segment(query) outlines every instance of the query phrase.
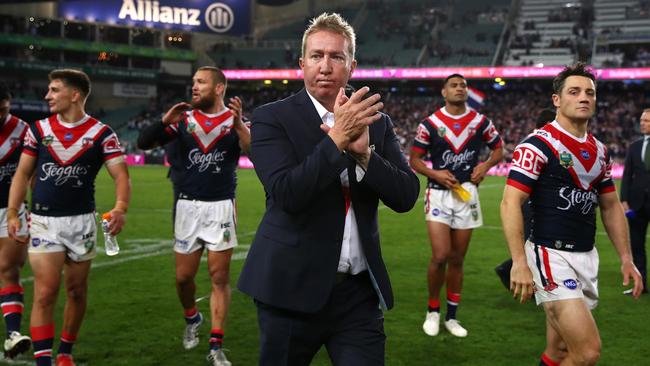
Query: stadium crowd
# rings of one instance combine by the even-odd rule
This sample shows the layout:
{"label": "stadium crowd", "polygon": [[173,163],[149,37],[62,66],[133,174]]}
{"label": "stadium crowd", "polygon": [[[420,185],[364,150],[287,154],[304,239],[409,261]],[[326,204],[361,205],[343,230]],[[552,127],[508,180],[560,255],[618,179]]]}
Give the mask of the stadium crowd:
{"label": "stadium crowd", "polygon": [[[522,140],[533,127],[539,110],[553,107],[547,91],[551,88],[543,83],[526,81],[509,83],[504,90],[487,91],[493,86],[482,81],[474,85],[470,80],[470,84],[487,93],[485,105],[481,108],[481,112],[490,118],[501,133],[505,146],[505,159],[509,162],[513,150],[517,143]],[[591,132],[600,140],[606,143],[616,161],[622,162],[628,145],[638,134],[638,117],[645,106],[650,105],[650,93],[640,85],[617,83],[600,83],[599,88],[597,113],[591,122]],[[391,117],[395,125],[397,135],[405,153],[410,150],[418,123],[444,103],[436,85],[432,87],[422,91],[402,91],[383,86],[376,87],[383,98],[385,106],[383,111]],[[244,103],[244,115],[250,119],[254,107],[284,98],[292,94],[293,90],[282,90],[271,88],[265,88],[258,90],[238,91],[235,84],[228,93],[235,95],[240,95]],[[167,92],[155,101],[151,102],[148,108],[127,123],[127,129],[137,131],[160,119],[163,112],[171,105],[179,100],[180,96]],[[135,143],[128,143],[131,152],[135,151]]]}

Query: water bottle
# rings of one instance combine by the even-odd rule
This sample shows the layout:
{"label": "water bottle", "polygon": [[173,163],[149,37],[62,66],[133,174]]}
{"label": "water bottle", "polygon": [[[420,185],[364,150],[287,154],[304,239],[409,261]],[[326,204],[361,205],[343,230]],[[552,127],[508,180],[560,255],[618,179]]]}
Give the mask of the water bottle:
{"label": "water bottle", "polygon": [[110,234],[109,223],[112,217],[110,213],[104,213],[102,216],[102,229],[104,237],[104,243],[105,251],[106,255],[111,256],[117,255],[120,249],[118,243],[116,236]]}

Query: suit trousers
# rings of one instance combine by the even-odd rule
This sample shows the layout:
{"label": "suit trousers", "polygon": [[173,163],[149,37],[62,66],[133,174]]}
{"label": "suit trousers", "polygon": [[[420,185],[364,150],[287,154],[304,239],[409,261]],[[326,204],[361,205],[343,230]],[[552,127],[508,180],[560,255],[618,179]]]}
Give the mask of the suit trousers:
{"label": "suit trousers", "polygon": [[384,365],[385,343],[384,322],[383,313],[379,306],[378,296],[373,288],[367,271],[353,276],[337,277],[337,281],[324,308],[316,313],[303,313],[279,308],[256,301],[260,334],[260,366],[300,366],[309,365],[316,353],[324,345],[334,366],[345,366]]}
{"label": "suit trousers", "polygon": [[630,235],[631,249],[634,263],[640,272],[643,278],[643,282],[647,291],[647,266],[646,247],[645,249],[647,231],[650,219],[650,203],[647,202],[643,207],[635,212],[635,218],[628,218],[628,222]]}

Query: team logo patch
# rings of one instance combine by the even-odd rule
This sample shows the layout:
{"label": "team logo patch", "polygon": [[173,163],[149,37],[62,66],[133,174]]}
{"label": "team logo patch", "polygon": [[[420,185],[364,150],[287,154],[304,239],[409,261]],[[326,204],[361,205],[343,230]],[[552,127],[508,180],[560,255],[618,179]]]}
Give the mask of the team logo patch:
{"label": "team logo patch", "polygon": [[45,146],[49,146],[53,141],[53,136],[49,135],[48,135],[43,138],[42,143]]}
{"label": "team logo patch", "polygon": [[230,230],[228,229],[227,228],[224,232],[223,239],[226,243],[230,242],[231,238]]}
{"label": "team logo patch", "polygon": [[439,216],[440,214],[440,210],[437,208],[433,208],[431,212],[432,215],[435,216]]}
{"label": "team logo patch", "polygon": [[89,137],[84,137],[82,140],[82,146],[86,147],[93,144],[93,138]]}
{"label": "team logo patch", "polygon": [[16,147],[20,145],[20,138],[13,137],[10,139],[10,143],[11,147]]}
{"label": "team logo patch", "polygon": [[588,151],[582,149],[581,148],[580,153],[583,159],[588,160],[590,157],[590,155]]}
{"label": "team logo patch", "polygon": [[474,210],[471,212],[472,218],[475,221],[479,220],[478,219],[478,212]]}
{"label": "team logo patch", "polygon": [[196,124],[194,123],[189,123],[187,126],[187,132],[189,133],[193,133],[196,129]]}
{"label": "team logo patch", "polygon": [[559,154],[559,159],[560,165],[566,169],[567,169],[573,166],[573,158],[571,154],[565,151]]}
{"label": "team logo patch", "polygon": [[437,129],[437,134],[438,132],[439,137],[444,137],[446,133],[446,128],[442,126]]}
{"label": "team logo patch", "polygon": [[65,141],[68,141],[72,140],[73,136],[73,134],[69,132],[67,133],[65,133],[64,138]]}
{"label": "team logo patch", "polygon": [[222,133],[220,134],[225,134],[229,132],[228,129],[229,131],[229,127],[227,126],[222,126],[220,132]]}
{"label": "team logo patch", "polygon": [[556,240],[554,244],[555,248],[558,249],[562,248],[562,241],[560,240]]}
{"label": "team logo patch", "polygon": [[569,289],[574,290],[578,287],[577,281],[573,279],[567,279],[562,282],[565,284],[563,285]]}

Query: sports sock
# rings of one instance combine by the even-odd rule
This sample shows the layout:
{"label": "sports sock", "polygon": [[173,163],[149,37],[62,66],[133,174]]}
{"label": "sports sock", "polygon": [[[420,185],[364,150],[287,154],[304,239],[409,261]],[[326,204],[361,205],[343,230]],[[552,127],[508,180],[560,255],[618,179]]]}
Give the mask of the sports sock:
{"label": "sports sock", "polygon": [[29,328],[32,338],[34,352],[34,356],[37,366],[51,366],[52,353],[52,349],[54,338],[54,324],[53,323]]}
{"label": "sports sock", "polygon": [[433,299],[429,298],[428,303],[428,312],[440,312],[440,300],[438,299]]}
{"label": "sports sock", "polygon": [[199,313],[196,307],[193,308],[188,310],[184,310],[184,317],[187,324],[193,324],[199,322],[201,318]]}
{"label": "sports sock", "polygon": [[456,319],[456,312],[460,301],[461,295],[460,293],[453,293],[448,290],[447,293],[447,311],[445,319],[447,321],[451,319]]}
{"label": "sports sock", "polygon": [[1,300],[1,306],[6,326],[7,336],[11,334],[12,331],[20,332],[20,325],[24,306],[23,299],[23,295],[24,291],[22,285],[11,285],[5,287],[0,290]]}
{"label": "sports sock", "polygon": [[543,353],[540,361],[539,366],[557,366],[561,365],[559,363],[554,361],[548,357],[545,353]]}
{"label": "sports sock", "polygon": [[221,348],[223,343],[224,334],[223,330],[219,329],[212,329],[209,342],[211,350],[215,350]]}
{"label": "sports sock", "polygon": [[76,340],[77,335],[75,334],[70,334],[64,331],[62,331],[60,342],[57,353],[60,355],[63,354],[71,355],[72,353],[72,348]]}

